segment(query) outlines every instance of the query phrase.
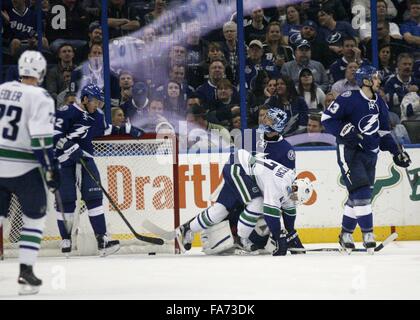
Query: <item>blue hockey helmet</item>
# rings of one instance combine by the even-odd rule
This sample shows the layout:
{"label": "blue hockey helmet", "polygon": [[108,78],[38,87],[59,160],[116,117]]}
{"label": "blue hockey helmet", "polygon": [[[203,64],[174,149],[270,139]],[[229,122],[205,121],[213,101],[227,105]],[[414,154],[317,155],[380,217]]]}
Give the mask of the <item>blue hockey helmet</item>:
{"label": "blue hockey helmet", "polygon": [[102,102],[104,102],[104,96],[103,92],[99,87],[94,84],[88,84],[82,88],[80,96],[80,97],[82,101],[85,96],[90,100],[93,98],[94,98]]}
{"label": "blue hockey helmet", "polygon": [[366,66],[362,66],[356,71],[355,75],[355,79],[358,86],[361,87],[364,85],[363,82],[365,80],[372,81],[373,77],[375,76],[379,76],[379,74],[378,70],[374,67],[369,65],[364,65]]}
{"label": "blue hockey helmet", "polygon": [[277,132],[280,134],[283,132],[288,120],[286,112],[278,108],[272,107],[270,107],[267,112],[266,116],[270,118],[273,122],[271,125],[268,125],[260,124],[259,129],[258,127],[258,132],[262,133]]}

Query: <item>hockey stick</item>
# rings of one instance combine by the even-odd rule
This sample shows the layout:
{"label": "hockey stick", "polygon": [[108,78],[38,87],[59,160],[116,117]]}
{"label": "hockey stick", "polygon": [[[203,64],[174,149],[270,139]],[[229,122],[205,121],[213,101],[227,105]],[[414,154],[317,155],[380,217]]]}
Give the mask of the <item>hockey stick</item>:
{"label": "hockey stick", "polygon": [[[290,248],[287,250],[295,252],[340,252],[344,250],[340,248],[318,248],[314,249],[296,248]],[[386,246],[393,241],[398,238],[398,234],[394,232],[383,241],[382,243],[375,247],[374,251],[376,252],[380,251]],[[350,252],[367,252],[367,249],[362,249],[358,248],[360,249],[354,249]]]}
{"label": "hockey stick", "polygon": [[99,188],[100,188],[119,215],[125,223],[132,233],[138,240],[158,245],[163,245],[164,243],[163,239],[142,235],[137,233],[122,213],[106,190],[104,188],[101,183],[94,175],[87,166],[86,161],[82,158],[81,157],[80,162],[81,164],[88,174],[94,181]]}
{"label": "hockey stick", "polygon": [[143,222],[142,226],[146,229],[154,234],[155,234],[164,239],[169,241],[175,239],[176,235],[176,231],[175,230],[169,231],[163,229],[147,219],[146,218]]}

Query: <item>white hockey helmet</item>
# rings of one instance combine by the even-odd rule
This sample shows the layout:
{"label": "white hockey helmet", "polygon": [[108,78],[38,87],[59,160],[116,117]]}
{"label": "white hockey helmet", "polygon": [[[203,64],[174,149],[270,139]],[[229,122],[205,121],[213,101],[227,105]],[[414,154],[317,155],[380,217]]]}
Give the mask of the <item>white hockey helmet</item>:
{"label": "white hockey helmet", "polygon": [[38,83],[41,84],[43,80],[46,73],[47,64],[45,59],[41,53],[37,51],[27,50],[22,53],[18,61],[18,68],[19,76],[22,77],[24,76],[31,77],[38,79]]}
{"label": "white hockey helmet", "polygon": [[291,199],[296,202],[295,203],[296,205],[300,205],[306,202],[311,198],[313,191],[313,186],[311,182],[308,178],[304,178],[302,179],[296,179],[292,184],[292,194]]}

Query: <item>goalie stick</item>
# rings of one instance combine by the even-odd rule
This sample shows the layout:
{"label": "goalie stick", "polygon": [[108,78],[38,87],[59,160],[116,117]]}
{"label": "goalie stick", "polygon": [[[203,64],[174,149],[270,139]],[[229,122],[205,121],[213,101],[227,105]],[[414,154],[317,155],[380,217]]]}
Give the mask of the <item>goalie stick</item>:
{"label": "goalie stick", "polygon": [[142,235],[137,233],[126,218],[125,217],[112,199],[111,197],[102,185],[101,183],[94,175],[87,166],[85,160],[81,157],[80,162],[81,164],[88,174],[94,181],[97,185],[103,192],[111,204],[125,223],[132,233],[138,240],[158,245],[163,245],[164,243],[163,239]]}
{"label": "goalie stick", "polygon": [[[340,248],[318,248],[314,249],[296,248],[290,248],[287,250],[295,252],[340,252],[344,250]],[[393,241],[398,238],[398,234],[394,232],[383,241],[382,243],[375,247],[374,251],[376,252],[380,251],[386,246]],[[360,249],[355,248],[350,252],[367,252],[367,249]]]}

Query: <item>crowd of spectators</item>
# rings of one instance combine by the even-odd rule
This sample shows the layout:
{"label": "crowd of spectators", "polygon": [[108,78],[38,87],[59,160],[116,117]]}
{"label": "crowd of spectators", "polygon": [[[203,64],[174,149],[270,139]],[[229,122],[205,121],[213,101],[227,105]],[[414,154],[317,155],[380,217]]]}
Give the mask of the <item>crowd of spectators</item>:
{"label": "crowd of spectators", "polygon": [[[177,129],[177,121],[184,120],[206,129],[217,129],[226,140],[226,131],[241,127],[242,120],[240,111],[238,33],[235,15],[215,30],[207,30],[205,21],[183,21],[183,17],[168,14],[172,5],[184,6],[184,0],[109,0],[108,10],[109,44],[114,40],[134,40],[139,56],[144,55],[143,63],[134,64],[132,68],[112,70],[111,81],[111,106],[112,122],[117,125],[129,120],[151,131],[161,122],[169,122]],[[245,19],[244,35],[247,55],[245,64],[247,128],[258,128],[260,109],[268,107],[277,107],[287,112],[290,119],[285,132],[286,136],[308,133],[322,133],[322,126],[316,124],[319,114],[339,95],[348,90],[358,90],[354,75],[360,65],[372,64],[372,32],[370,22],[370,0],[315,0],[269,8],[255,7]],[[57,108],[76,100],[76,94],[80,87],[89,82],[104,87],[102,35],[99,0],[42,0],[42,52],[48,60],[48,70],[44,86],[55,100]],[[391,110],[390,122],[398,139],[403,143],[417,142],[409,130],[419,130],[420,116],[419,96],[420,78],[420,0],[377,0],[379,69],[382,76],[382,95]],[[1,5],[3,58],[2,81],[17,80],[16,60],[26,49],[38,49],[37,20],[34,0],[3,0]],[[167,54],[149,55],[157,41],[170,41],[170,34],[179,29],[189,34],[183,43],[172,43]],[[154,23],[163,16],[165,17],[158,30]]]}

